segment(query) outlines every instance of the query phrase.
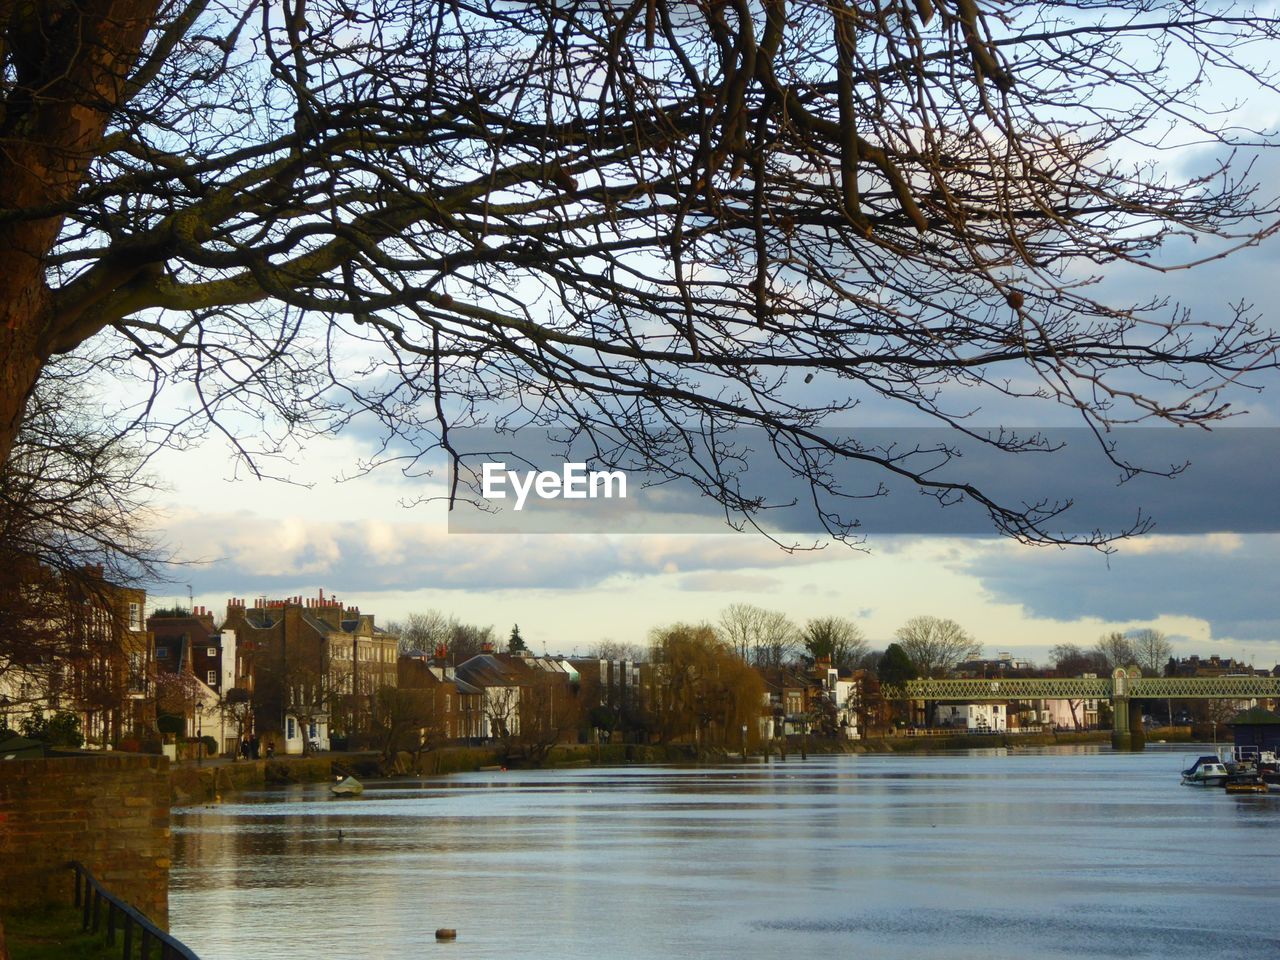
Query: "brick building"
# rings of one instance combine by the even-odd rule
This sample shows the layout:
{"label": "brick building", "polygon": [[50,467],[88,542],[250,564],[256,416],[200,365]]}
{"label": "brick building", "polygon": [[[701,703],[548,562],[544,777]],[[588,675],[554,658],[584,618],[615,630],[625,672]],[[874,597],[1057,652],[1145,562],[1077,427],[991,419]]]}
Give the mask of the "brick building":
{"label": "brick building", "polygon": [[253,722],[256,732],[288,753],[302,753],[307,740],[326,747],[332,734],[347,737],[368,731],[374,696],[380,687],[397,685],[398,637],[377,627],[374,616],[320,592],[316,598],[258,599],[251,605],[242,599],[229,599],[223,630],[235,633],[238,664],[236,671],[252,694]]}

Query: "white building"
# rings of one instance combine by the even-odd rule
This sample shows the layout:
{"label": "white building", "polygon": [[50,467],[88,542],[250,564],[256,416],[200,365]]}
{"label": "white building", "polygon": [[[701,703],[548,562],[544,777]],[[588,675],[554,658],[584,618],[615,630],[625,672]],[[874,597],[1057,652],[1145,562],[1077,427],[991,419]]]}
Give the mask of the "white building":
{"label": "white building", "polygon": [[1007,709],[1005,704],[997,703],[944,703],[936,705],[934,725],[940,727],[962,727],[971,732],[980,733],[1007,732]]}

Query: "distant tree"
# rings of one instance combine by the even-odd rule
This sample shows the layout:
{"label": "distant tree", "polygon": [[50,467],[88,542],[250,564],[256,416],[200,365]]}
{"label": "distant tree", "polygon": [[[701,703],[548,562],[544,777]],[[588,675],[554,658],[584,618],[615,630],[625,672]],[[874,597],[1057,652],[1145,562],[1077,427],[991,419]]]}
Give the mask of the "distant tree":
{"label": "distant tree", "polygon": [[653,631],[652,660],[656,674],[657,727],[663,743],[691,738],[702,747],[716,744],[727,749],[736,749],[741,743],[741,726],[747,725],[749,740],[756,737],[762,706],[764,687],[759,673],[744,662],[710,625],[678,624]]}
{"label": "distant tree", "polygon": [[829,616],[809,619],[803,630],[803,645],[809,659],[813,661],[822,657],[829,658],[832,664],[842,674],[848,674],[867,652],[870,648],[860,628],[850,620],[841,617]]}
{"label": "distant tree", "polygon": [[885,652],[885,649],[869,649],[855,663],[853,668],[867,671],[874,675],[878,674],[878,666]]}
{"label": "distant tree", "polygon": [[949,676],[958,664],[981,653],[981,645],[954,620],[932,616],[918,616],[912,618],[896,631],[897,642],[915,665],[920,676],[933,678]]}
{"label": "distant tree", "polygon": [[764,609],[750,604],[736,603],[724,609],[717,627],[725,640],[741,659],[759,668],[777,668],[794,658],[798,644],[799,632],[793,622],[784,613]]}
{"label": "distant tree", "polygon": [[1172,656],[1172,645],[1166,634],[1151,628],[1144,628],[1127,633],[1135,660],[1145,676],[1159,676]]}
{"label": "distant tree", "polygon": [[197,678],[188,669],[176,672],[162,671],[156,676],[154,686],[157,712],[182,718],[184,728],[178,732],[185,734],[188,722],[194,717],[201,698],[202,686]]}
{"label": "distant tree", "polygon": [[920,675],[917,666],[901,645],[897,643],[891,643],[881,657],[877,665],[877,675],[881,683],[889,686],[900,687],[908,681],[916,678]]}
{"label": "distant tree", "polygon": [[1096,651],[1087,651],[1076,644],[1063,643],[1050,648],[1049,658],[1057,675],[1063,677],[1078,677],[1087,673],[1102,675],[1108,673],[1108,666],[1102,655]]}
{"label": "distant tree", "polygon": [[444,689],[439,684],[423,687],[383,687],[375,693],[372,719],[373,731],[379,737],[383,768],[389,770],[395,768],[398,753],[406,752],[411,755],[414,772],[422,772],[422,756],[437,748],[446,738],[446,706]]}
{"label": "distant tree", "polygon": [[1118,667],[1127,666],[1136,662],[1137,656],[1130,639],[1122,633],[1114,631],[1100,638],[1093,650],[1105,665],[1105,669],[1108,673]]}
{"label": "distant tree", "polygon": [[391,620],[384,623],[383,627],[386,631],[399,637],[398,647],[401,654],[417,650],[429,654],[434,653],[437,647],[448,647],[453,620],[438,610],[409,613],[403,620]]}
{"label": "distant tree", "polygon": [[565,675],[531,667],[528,678],[521,684],[518,704],[519,732],[512,742],[514,757],[527,764],[541,764],[552,749],[580,726],[582,719],[580,701]]}
{"label": "distant tree", "polygon": [[528,648],[524,640],[520,634],[518,624],[514,624],[509,637],[506,650],[510,653],[515,653],[528,650]]}
{"label": "distant tree", "polygon": [[493,626],[482,627],[462,622],[437,610],[430,610],[422,613],[411,613],[403,620],[392,620],[383,625],[385,630],[399,636],[398,648],[401,653],[420,651],[430,655],[442,650],[448,659],[455,664],[460,663],[481,652],[484,643],[493,641]]}
{"label": "distant tree", "polygon": [[643,662],[647,656],[646,648],[638,644],[621,642],[606,637],[595,642],[588,650],[588,656],[593,659],[614,660],[629,660],[633,662]]}

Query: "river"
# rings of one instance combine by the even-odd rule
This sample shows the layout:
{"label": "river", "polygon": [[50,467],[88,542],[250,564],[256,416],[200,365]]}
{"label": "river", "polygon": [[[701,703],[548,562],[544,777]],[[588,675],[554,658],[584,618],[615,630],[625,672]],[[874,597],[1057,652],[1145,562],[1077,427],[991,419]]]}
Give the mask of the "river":
{"label": "river", "polygon": [[[842,957],[854,960],[1027,960],[1031,958],[1252,958],[1280,956],[1280,794],[1241,796],[1178,784],[1178,771],[1195,747],[1124,754],[1097,747],[996,750],[924,755],[856,755],[706,767],[599,767],[479,773],[370,783],[360,799],[330,799],[326,785],[302,785],[237,795],[232,802],[176,809],[170,907],[172,931],[206,960],[341,960],[345,958],[517,958],[521,960],[654,960]],[[457,942],[435,943],[436,927],[457,928]]]}

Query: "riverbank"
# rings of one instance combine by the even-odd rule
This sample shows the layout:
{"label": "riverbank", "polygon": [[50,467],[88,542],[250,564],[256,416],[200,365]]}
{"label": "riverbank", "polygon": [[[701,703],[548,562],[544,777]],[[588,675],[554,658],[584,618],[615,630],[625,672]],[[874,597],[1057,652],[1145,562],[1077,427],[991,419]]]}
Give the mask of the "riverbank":
{"label": "riverbank", "polygon": [[[172,766],[172,800],[175,805],[214,802],[237,792],[284,784],[328,782],[340,774],[352,773],[361,778],[392,776],[432,776],[502,767],[504,759],[498,749],[474,747],[450,747],[424,754],[416,767],[411,756],[403,753],[389,772],[377,753],[329,753],[306,757],[286,757],[267,760],[212,760],[201,764],[186,762]],[[797,738],[788,743],[785,757],[797,760],[804,753],[818,755],[829,754],[898,753],[1110,743],[1110,730],[1032,734],[981,734],[948,736],[871,738],[855,741],[833,741],[810,739],[804,748]],[[731,762],[741,757],[738,753],[722,750],[698,750],[687,744],[650,745],[620,744],[567,744],[554,747],[540,763],[531,765],[546,768],[591,765],[610,766]],[[748,759],[760,762],[764,756],[749,753]],[[776,748],[768,756],[776,760],[782,757]]]}

